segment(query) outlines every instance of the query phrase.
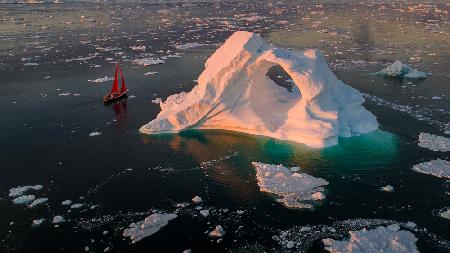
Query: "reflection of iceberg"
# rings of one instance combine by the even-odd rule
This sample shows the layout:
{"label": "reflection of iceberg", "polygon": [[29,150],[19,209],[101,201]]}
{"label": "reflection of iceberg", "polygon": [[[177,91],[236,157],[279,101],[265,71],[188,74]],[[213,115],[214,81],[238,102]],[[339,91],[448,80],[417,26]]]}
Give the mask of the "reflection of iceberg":
{"label": "reflection of iceberg", "polygon": [[[299,52],[275,48],[265,43],[259,35],[247,32],[236,32],[208,59],[205,70],[198,79],[199,85],[195,86],[191,92],[172,95],[160,106],[162,110],[155,120],[141,127],[140,131],[149,134],[177,132],[191,128],[204,129],[224,129],[271,137],[284,140],[290,140],[316,147],[322,147],[337,144],[339,136],[347,137],[364,133],[377,129],[378,124],[374,116],[362,106],[364,99],[358,91],[344,84],[331,72],[325,60],[317,50],[310,50]],[[278,86],[265,75],[273,65],[280,65],[290,76],[294,82],[295,86],[292,92]]]}

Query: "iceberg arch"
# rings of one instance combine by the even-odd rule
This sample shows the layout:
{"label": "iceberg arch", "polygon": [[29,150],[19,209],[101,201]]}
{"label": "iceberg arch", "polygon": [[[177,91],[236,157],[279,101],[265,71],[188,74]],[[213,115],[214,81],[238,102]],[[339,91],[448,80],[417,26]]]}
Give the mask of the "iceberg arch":
{"label": "iceberg arch", "polygon": [[[369,132],[378,128],[376,117],[362,106],[364,99],[359,91],[343,83],[331,72],[325,59],[318,50],[293,51],[279,48],[266,44],[260,36],[253,33],[240,31],[233,34],[206,62],[205,69],[198,79],[198,84],[191,91],[169,96],[165,102],[160,103],[161,111],[155,119],[140,128],[140,132],[150,134],[173,133],[189,129],[224,129],[303,143],[312,147],[324,147],[337,144],[339,136],[349,137]],[[294,88],[291,93],[266,76],[268,70],[275,65],[281,66],[294,82]]]}

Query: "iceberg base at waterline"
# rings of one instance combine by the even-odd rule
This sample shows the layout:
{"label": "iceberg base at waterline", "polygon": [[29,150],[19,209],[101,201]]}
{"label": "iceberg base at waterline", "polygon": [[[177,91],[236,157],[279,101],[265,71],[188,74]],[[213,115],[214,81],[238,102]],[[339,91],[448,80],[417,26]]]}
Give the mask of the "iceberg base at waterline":
{"label": "iceberg base at waterline", "polygon": [[[370,132],[378,128],[378,123],[374,115],[362,106],[364,99],[359,91],[343,83],[332,73],[326,61],[318,50],[295,51],[276,48],[265,43],[259,35],[241,31],[233,34],[206,62],[205,69],[198,79],[198,84],[188,93],[184,92],[169,96],[164,103],[160,103],[161,111],[155,119],[140,128],[140,132],[149,134],[174,133],[189,129],[221,129],[271,137],[276,139],[293,141],[313,147],[324,147],[338,144],[338,137],[348,137]],[[295,87],[290,91],[280,86],[266,76],[269,69],[278,64],[289,74]]]}

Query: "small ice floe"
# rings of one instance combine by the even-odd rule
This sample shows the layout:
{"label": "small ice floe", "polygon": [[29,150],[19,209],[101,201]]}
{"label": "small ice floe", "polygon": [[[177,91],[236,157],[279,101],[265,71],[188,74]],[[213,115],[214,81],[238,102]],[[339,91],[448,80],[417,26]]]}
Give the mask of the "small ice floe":
{"label": "small ice floe", "polygon": [[37,198],[39,199],[35,199],[32,203],[27,206],[31,208],[32,208],[36,206],[47,202],[48,200],[48,198]]}
{"label": "small ice floe", "polygon": [[32,227],[38,227],[46,220],[42,218],[40,219],[36,219],[32,221]]}
{"label": "small ice floe", "polygon": [[376,73],[381,76],[396,77],[414,79],[424,79],[428,77],[428,74],[424,72],[419,71],[410,67],[409,65],[405,64],[398,60],[396,60],[396,61],[387,67]]}
{"label": "small ice floe", "polygon": [[450,138],[448,138],[432,134],[426,133],[420,133],[419,136],[419,141],[418,145],[421,147],[429,149],[434,151],[438,151],[445,152],[450,151]]}
{"label": "small ice floe", "polygon": [[422,173],[432,175],[437,177],[446,178],[450,178],[450,162],[446,161],[447,160],[435,159],[437,160],[432,160],[428,162],[424,162],[413,166],[412,170]]}
{"label": "small ice floe", "polygon": [[65,220],[63,216],[57,215],[58,216],[54,216],[53,219],[52,223],[57,224],[65,222]]}
{"label": "small ice floe", "polygon": [[324,190],[323,186],[328,185],[327,181],[323,179],[314,177],[308,174],[293,172],[287,168],[281,165],[275,165],[252,162],[257,172],[256,177],[261,191],[266,192],[273,193],[280,197],[278,201],[283,203],[285,206],[295,208],[313,208],[312,204],[306,202],[321,200],[325,198],[323,191]]}
{"label": "small ice floe", "polygon": [[100,132],[94,132],[96,131],[92,132],[88,135],[91,137],[97,136],[103,134]]}
{"label": "small ice floe", "polygon": [[217,225],[214,230],[210,231],[208,234],[208,236],[213,237],[223,237],[225,235],[225,231],[221,225]]}
{"label": "small ice floe", "polygon": [[145,51],[146,50],[146,46],[131,46],[130,49],[132,49],[134,51]]}
{"label": "small ice floe", "polygon": [[24,66],[37,66],[40,64],[36,63],[28,62],[29,63],[24,63]]}
{"label": "small ice floe", "polygon": [[115,80],[113,79],[115,78],[106,76],[104,77],[99,78],[92,80],[88,80],[88,82],[96,83],[100,83]]}
{"label": "small ice floe", "polygon": [[129,237],[132,241],[133,244],[148,236],[150,236],[159,231],[163,227],[167,225],[170,220],[174,219],[178,216],[173,213],[153,213],[144,220],[137,223],[132,223],[129,228],[124,230],[123,235],[125,237]]}
{"label": "small ice floe", "polygon": [[64,200],[64,202],[63,200],[61,204],[64,205],[71,205],[72,203],[72,201],[70,200]]}
{"label": "small ice floe", "polygon": [[386,185],[388,186],[380,187],[380,191],[388,192],[392,192],[394,191],[394,187],[390,185]]}
{"label": "small ice floe", "polygon": [[201,197],[197,196],[196,196],[192,198],[192,202],[195,204],[201,203],[203,201]]}
{"label": "small ice floe", "polygon": [[145,76],[154,75],[160,73],[158,72],[148,72],[144,73]]}
{"label": "small ice floe", "polygon": [[25,195],[18,197],[14,199],[13,198],[13,203],[16,204],[21,205],[28,204],[34,200],[35,198],[35,196],[33,195]]}
{"label": "small ice floe", "polygon": [[85,204],[77,203],[76,204],[72,204],[70,208],[73,209],[79,209],[80,208]]}
{"label": "small ice floe", "polygon": [[51,76],[45,76],[44,79],[51,79]]}
{"label": "small ice floe", "polygon": [[450,208],[446,208],[448,209],[444,209],[439,212],[438,213],[439,217],[446,219],[450,219]]}
{"label": "small ice floe", "polygon": [[433,100],[440,100],[443,98],[439,96],[434,96],[430,98]]}
{"label": "small ice floe", "polygon": [[418,239],[410,231],[400,230],[399,224],[393,224],[386,227],[381,226],[370,230],[364,229],[356,231],[349,231],[350,239],[345,239],[340,241],[328,238],[322,240],[327,251],[332,252],[349,252],[350,248],[352,252],[390,252],[394,253],[401,252],[406,253],[419,252],[415,244]]}
{"label": "small ice floe", "polygon": [[13,188],[12,187],[9,191],[9,196],[11,197],[15,197],[20,196],[24,194],[29,190],[40,190],[44,187],[41,185],[35,185],[31,186],[21,186]]}
{"label": "small ice floe", "polygon": [[60,96],[67,96],[71,94],[72,93],[66,92],[62,93],[57,94]]}
{"label": "small ice floe", "polygon": [[203,44],[198,43],[196,42],[192,42],[194,43],[179,44],[175,45],[175,48],[180,50],[184,50],[185,49],[199,47],[205,45]]}
{"label": "small ice floe", "polygon": [[143,58],[141,59],[137,59],[133,60],[133,64],[141,65],[146,66],[161,64],[165,63],[165,61],[161,59],[157,58]]}
{"label": "small ice floe", "polygon": [[152,103],[157,104],[158,104],[162,103],[162,99],[160,98],[156,98],[152,100]]}
{"label": "small ice floe", "polygon": [[199,214],[200,213],[203,217],[208,217],[210,213],[209,210],[203,209],[205,210],[200,210]]}

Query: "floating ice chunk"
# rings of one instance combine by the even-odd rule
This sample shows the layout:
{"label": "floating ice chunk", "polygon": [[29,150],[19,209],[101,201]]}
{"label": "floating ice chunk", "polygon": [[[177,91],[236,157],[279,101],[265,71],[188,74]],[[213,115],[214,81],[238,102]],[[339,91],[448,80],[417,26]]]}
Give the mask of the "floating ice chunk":
{"label": "floating ice chunk", "polygon": [[65,205],[71,205],[72,203],[72,201],[70,200],[65,200],[60,204]]}
{"label": "floating ice chunk", "polygon": [[84,204],[78,203],[74,204],[72,204],[71,207],[71,209],[77,209],[81,208]]}
{"label": "floating ice chunk", "polygon": [[88,80],[88,82],[96,83],[100,83],[114,80],[114,78],[112,77],[104,76],[106,77],[99,78],[92,80]]}
{"label": "floating ice chunk", "polygon": [[29,63],[24,63],[24,66],[38,66],[39,64],[38,63],[34,63],[28,62]]}
{"label": "floating ice chunk", "polygon": [[143,220],[137,223],[132,223],[129,228],[124,230],[123,235],[125,237],[129,237],[132,241],[133,244],[148,236],[150,236],[159,231],[163,227],[167,225],[169,221],[177,217],[177,215],[173,213],[166,214],[164,213],[154,213]]}
{"label": "floating ice chunk", "polygon": [[431,98],[431,99],[435,100],[439,100],[443,99],[439,96],[434,96],[432,97]]}
{"label": "floating ice chunk", "polygon": [[160,104],[162,101],[162,99],[160,98],[156,98],[152,100],[152,103],[156,104]]}
{"label": "floating ice chunk", "polygon": [[382,227],[382,226],[369,230],[364,229],[356,231],[349,231],[350,239],[340,241],[328,238],[322,240],[326,250],[332,253],[343,252],[387,252],[398,253],[402,252],[406,253],[419,252],[415,244],[417,239],[410,231],[399,230],[398,224],[397,226]]}
{"label": "floating ice chunk", "polygon": [[[359,91],[346,85],[331,72],[325,59],[318,50],[294,51],[274,47],[265,43],[259,35],[247,32],[236,32],[206,61],[205,69],[198,79],[198,84],[190,92],[171,95],[161,105],[161,111],[155,119],[140,128],[141,132],[149,134],[172,133],[192,128],[203,129],[222,129],[299,142],[314,147],[323,147],[337,144],[339,136],[348,137],[370,132],[378,128],[377,118],[362,106],[364,99]],[[278,64],[290,75],[296,87],[292,93],[275,84],[266,74],[269,69]]]}
{"label": "floating ice chunk", "polygon": [[450,219],[450,208],[446,208],[448,209],[443,210],[438,213],[439,216],[446,219]]}
{"label": "floating ice chunk", "polygon": [[198,43],[196,42],[192,42],[194,43],[179,44],[175,45],[175,48],[180,50],[184,50],[185,49],[199,47],[205,45],[203,44]]}
{"label": "floating ice chunk", "polygon": [[40,218],[42,219],[37,219],[33,220],[32,225],[32,227],[37,227],[41,225],[45,220],[46,219]]}
{"label": "floating ice chunk", "polygon": [[21,186],[13,188],[12,187],[9,191],[9,196],[11,197],[15,197],[23,195],[26,192],[31,189],[34,190],[39,190],[43,188],[43,186],[41,185],[36,185],[32,186]]}
{"label": "floating ice chunk", "polygon": [[203,201],[201,197],[197,196],[196,196],[192,198],[192,202],[196,204],[201,203]]}
{"label": "floating ice chunk", "polygon": [[31,202],[35,199],[35,196],[33,195],[24,195],[19,197],[18,197],[14,199],[13,198],[13,203],[15,204],[24,205],[22,204],[27,204]]}
{"label": "floating ice chunk", "polygon": [[203,210],[199,210],[201,211],[199,213],[204,217],[208,217],[210,213],[209,210],[205,210],[207,209]]}
{"label": "floating ice chunk", "polygon": [[397,77],[403,77],[413,79],[423,79],[428,77],[427,73],[419,71],[410,67],[409,65],[405,64],[398,60],[396,60],[396,61],[387,67],[378,72],[377,73],[377,74],[382,76]]}
{"label": "floating ice chunk", "polygon": [[52,222],[55,224],[61,223],[65,222],[65,220],[63,216],[57,215],[56,217],[55,215]]}
{"label": "floating ice chunk", "polygon": [[144,73],[145,76],[154,75],[160,73],[158,72],[148,72]]}
{"label": "floating ice chunk", "polygon": [[278,200],[288,207],[299,208],[310,208],[314,206],[306,202],[316,201],[324,199],[325,197],[322,192],[324,190],[323,186],[328,185],[327,181],[323,179],[314,177],[305,173],[299,173],[290,171],[289,169],[281,165],[275,165],[252,162],[257,172],[256,177],[261,191],[275,194],[282,199]]}
{"label": "floating ice chunk", "polygon": [[31,208],[43,203],[46,203],[48,200],[48,198],[40,198],[36,199],[30,204],[27,206]]}
{"label": "floating ice chunk", "polygon": [[71,94],[72,93],[66,92],[62,93],[57,94],[60,96],[67,96]]}
{"label": "floating ice chunk", "polygon": [[131,46],[130,48],[134,51],[145,51],[146,50],[146,46]]}
{"label": "floating ice chunk", "polygon": [[428,162],[424,162],[416,165],[414,165],[412,169],[418,172],[444,178],[450,178],[450,162],[446,161],[447,160],[435,159],[437,160],[432,160]]}
{"label": "floating ice chunk", "polygon": [[157,58],[143,58],[141,59],[137,59],[133,60],[133,64],[141,65],[146,66],[161,64],[165,63],[165,61],[161,59]]}
{"label": "floating ice chunk", "polygon": [[393,186],[389,185],[382,187],[380,187],[380,191],[391,192],[395,191],[394,190]]}
{"label": "floating ice chunk", "polygon": [[225,235],[225,231],[221,225],[217,225],[214,230],[211,231],[207,234],[211,237],[223,237]]}
{"label": "floating ice chunk", "polygon": [[434,151],[438,151],[445,152],[450,151],[450,138],[448,138],[427,133],[420,133],[419,136],[419,141],[418,145],[421,147],[429,149]]}
{"label": "floating ice chunk", "polygon": [[95,132],[92,132],[88,135],[91,137],[97,136],[102,134],[103,133],[99,132],[93,131]]}

